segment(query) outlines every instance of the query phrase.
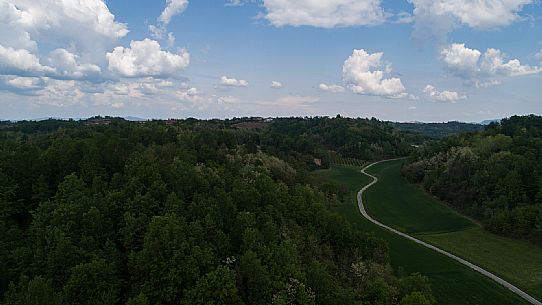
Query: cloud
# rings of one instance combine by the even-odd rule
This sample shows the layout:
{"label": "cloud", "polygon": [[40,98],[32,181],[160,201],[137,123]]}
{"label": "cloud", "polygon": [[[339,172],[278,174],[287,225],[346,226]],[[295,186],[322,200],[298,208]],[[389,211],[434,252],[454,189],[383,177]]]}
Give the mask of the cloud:
{"label": "cloud", "polygon": [[243,6],[245,3],[245,1],[241,0],[230,0],[224,5],[227,6]]}
{"label": "cloud", "polygon": [[349,85],[351,90],[355,93],[360,94],[380,96],[388,98],[399,98],[407,96],[406,90],[399,78],[384,78],[384,74],[391,74],[391,69],[390,65],[386,65],[382,62],[383,52],[369,54],[363,49],[355,49],[350,57],[344,62],[343,69],[343,80]]}
{"label": "cloud", "polygon": [[420,40],[426,39],[428,35],[437,38],[442,39],[444,35],[459,26],[463,25],[478,30],[489,30],[509,25],[523,18],[519,14],[525,5],[531,4],[535,0],[478,0],[474,1],[470,0],[408,0],[414,5],[415,37]]}
{"label": "cloud", "polygon": [[317,87],[321,90],[326,92],[335,93],[340,93],[345,91],[345,89],[343,86],[331,84],[326,84],[322,83]]}
{"label": "cloud", "polygon": [[403,11],[403,12],[398,13],[395,17],[396,17],[396,20],[393,21],[393,23],[398,24],[408,24],[414,22],[414,17],[412,14]]}
{"label": "cloud", "polygon": [[173,33],[169,31],[167,39],[167,44],[169,48],[170,46],[170,48],[174,46],[176,38],[175,37]]}
{"label": "cloud", "polygon": [[482,58],[480,65],[480,69],[482,74],[490,76],[495,76],[499,75],[504,76],[518,76],[538,73],[542,72],[542,67],[534,67],[527,65],[522,65],[518,59],[512,59],[505,62],[505,56],[500,50],[492,48],[487,49]]}
{"label": "cloud", "polygon": [[[150,24],[148,27],[152,37],[156,39],[164,39],[168,24],[169,24],[173,16],[181,14],[187,7],[190,1],[186,0],[166,0],[166,8],[162,11],[161,15],[157,18],[158,22],[158,26]],[[169,32],[166,38],[168,47],[173,47],[175,40],[175,38],[172,32]]]}
{"label": "cloud", "polygon": [[259,105],[266,107],[291,107],[295,108],[300,107],[302,108],[307,107],[321,100],[317,97],[298,95],[286,95],[272,100],[255,102]]}
{"label": "cloud", "polygon": [[263,16],[273,25],[278,27],[290,25],[291,26],[310,26],[326,28],[379,24],[385,21],[384,11],[380,5],[381,0],[329,0],[325,1],[303,0],[292,1],[288,0],[264,0],[263,4],[266,9],[266,13]]}
{"label": "cloud", "polygon": [[16,49],[9,47],[5,47],[0,44],[0,74],[9,74],[21,76],[36,76],[43,75],[48,72],[52,73],[55,69],[41,64],[37,56],[24,49]]}
{"label": "cloud", "polygon": [[281,97],[277,99],[273,102],[274,105],[281,106],[289,106],[287,107],[296,106],[308,106],[319,101],[318,97],[307,96],[295,95],[290,95],[282,97]]}
{"label": "cloud", "polygon": [[216,98],[217,103],[222,104],[231,104],[235,103],[239,101],[239,98],[231,95],[226,95],[228,96],[214,96],[211,98]]}
{"label": "cloud", "polygon": [[79,56],[68,51],[64,49],[56,49],[50,53],[47,59],[48,64],[56,69],[55,77],[65,79],[83,79],[98,78],[101,73],[101,68],[96,65],[92,64],[83,64],[79,63]]}
{"label": "cloud", "polygon": [[97,79],[106,63],[105,53],[118,43],[119,39],[125,36],[129,32],[126,24],[117,22],[103,0],[42,0],[38,1],[18,0],[0,0],[0,23],[1,61],[8,59],[10,61],[0,63],[0,74],[11,74],[19,76],[31,76],[35,77],[44,76],[61,79]]}
{"label": "cloud", "polygon": [[464,44],[459,44],[455,43],[446,47],[441,50],[441,57],[445,65],[447,70],[453,74],[464,78],[468,78],[472,77],[478,73],[479,71],[478,63],[481,56],[481,52],[479,50],[467,48]]}
{"label": "cloud", "polygon": [[158,18],[159,21],[165,25],[169,24],[173,16],[181,14],[187,8],[188,4],[188,0],[166,0],[167,5],[166,7]]}
{"label": "cloud", "polygon": [[460,96],[457,92],[453,91],[438,91],[435,87],[431,85],[427,85],[424,89],[423,91],[430,99],[438,101],[455,103],[459,100],[464,99],[466,99],[466,96]]}
{"label": "cloud", "polygon": [[280,82],[276,81],[272,81],[271,84],[271,88],[275,89],[279,89],[283,87],[283,84]]}
{"label": "cloud", "polygon": [[43,78],[39,77],[26,77],[4,76],[0,76],[0,90],[6,90],[10,92],[22,95],[34,96],[38,94],[38,91],[43,89],[47,85]]}
{"label": "cloud", "polygon": [[452,16],[458,22],[473,28],[481,30],[485,30],[508,25],[521,19],[519,13],[525,5],[532,3],[532,0],[480,0],[476,1],[468,0],[409,0],[415,6],[414,13],[417,17],[424,15],[435,18]]}
{"label": "cloud", "polygon": [[195,102],[199,102],[204,100],[204,98],[197,88],[193,87],[187,89],[176,91],[176,95],[180,100],[184,101]]}
{"label": "cloud", "polygon": [[188,66],[190,61],[189,53],[183,49],[176,54],[161,50],[160,44],[156,41],[148,39],[140,41],[132,41],[129,48],[125,48],[121,46],[117,47],[111,52],[106,54],[109,70],[122,77],[156,77],[160,78],[173,77],[179,77],[179,72]]}
{"label": "cloud", "polygon": [[156,26],[151,24],[148,28],[151,33],[151,37],[158,39],[163,39],[164,35],[166,31],[166,28],[161,26]]}
{"label": "cloud", "polygon": [[46,85],[42,91],[41,89],[37,98],[37,103],[42,104],[58,107],[62,107],[76,105],[80,105],[84,102],[86,95],[81,89],[81,82],[73,80],[65,80],[45,79]]}
{"label": "cloud", "polygon": [[242,79],[238,80],[234,78],[230,78],[226,76],[222,76],[221,79],[221,84],[225,86],[229,86],[246,87],[249,85],[248,81]]}
{"label": "cloud", "polygon": [[127,25],[115,21],[115,17],[111,13],[103,0],[66,0],[62,1],[50,0],[31,1],[19,0],[3,0],[0,4],[0,20],[3,26],[0,32],[0,41],[12,47],[34,49],[42,42],[49,44],[66,44],[74,46],[78,51],[91,53],[97,49],[106,49],[108,44],[113,43],[118,39],[124,37],[128,32]]}
{"label": "cloud", "polygon": [[510,77],[533,74],[542,72],[542,66],[536,66],[524,65],[517,59],[505,60],[505,56],[500,50],[492,48],[487,49],[483,54],[478,50],[465,47],[465,44],[454,43],[445,47],[441,51],[441,58],[444,64],[445,69],[454,76],[459,77],[477,85],[479,87],[486,87],[489,85],[494,85],[499,82],[493,78],[502,77]]}

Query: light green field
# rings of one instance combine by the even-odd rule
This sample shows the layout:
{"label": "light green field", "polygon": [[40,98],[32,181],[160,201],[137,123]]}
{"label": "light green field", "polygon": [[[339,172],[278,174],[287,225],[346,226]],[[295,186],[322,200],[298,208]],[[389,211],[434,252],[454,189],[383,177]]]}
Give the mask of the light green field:
{"label": "light green field", "polygon": [[391,161],[382,163],[370,168],[368,172],[379,177],[379,182],[367,191],[366,204],[369,214],[385,223],[402,231],[410,233],[423,240],[466,259],[503,278],[538,299],[542,299],[542,249],[526,242],[503,237],[492,234],[477,226],[445,205],[435,200],[417,186],[408,183],[400,174],[401,161]]}
{"label": "light green field", "polygon": [[475,226],[470,220],[461,216],[453,210],[442,204],[436,204],[434,199],[426,193],[418,189],[416,185],[409,184],[401,177],[400,172],[401,160],[381,163],[375,165],[368,169],[368,173],[374,174],[376,173],[379,179],[378,183],[367,190],[367,197],[366,208],[369,214],[384,223],[406,233],[431,232],[437,233],[450,232],[471,228]]}
{"label": "light green field", "polygon": [[[391,262],[395,270],[402,270],[408,274],[418,272],[426,276],[430,279],[434,294],[439,304],[460,305],[464,304],[489,305],[528,304],[508,290],[457,262],[413,242],[405,239],[377,226],[363,218],[357,208],[356,194],[360,188],[370,182],[370,178],[360,173],[360,167],[344,166],[334,166],[330,169],[313,172],[313,178],[320,180],[331,180],[346,186],[349,190],[345,202],[336,210],[353,225],[363,231],[371,233],[388,242]],[[370,196],[365,200],[371,200]]]}

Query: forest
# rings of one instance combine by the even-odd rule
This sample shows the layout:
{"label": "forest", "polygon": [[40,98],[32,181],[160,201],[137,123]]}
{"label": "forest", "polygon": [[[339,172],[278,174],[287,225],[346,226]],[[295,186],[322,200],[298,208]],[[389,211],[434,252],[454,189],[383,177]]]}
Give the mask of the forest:
{"label": "forest", "polygon": [[438,141],[428,142],[413,153],[402,170],[403,175],[411,182],[420,183],[426,191],[480,221],[487,230],[502,235],[529,240],[537,244],[542,245],[542,117],[533,115],[528,116],[514,116],[497,123],[492,123],[482,131],[455,135]]}
{"label": "forest", "polygon": [[463,132],[473,132],[482,130],[484,126],[480,124],[468,123],[453,121],[443,123],[424,123],[418,122],[410,123],[406,123],[388,122],[391,126],[405,131],[409,131],[421,134],[431,138],[439,139]]}
{"label": "forest", "polygon": [[[242,119],[201,121],[194,119],[163,121],[129,122],[115,118],[95,118],[83,121],[1,122],[0,130],[0,302],[7,305],[38,304],[376,304],[422,305],[435,303],[428,280],[419,274],[406,275],[390,267],[387,245],[384,241],[352,227],[330,207],[337,206],[340,189],[311,186],[307,181],[307,172],[317,166],[325,167],[336,155],[369,160],[408,155],[425,137],[399,130],[375,119],[320,118],[276,118],[266,128],[235,128]],[[523,140],[521,127],[517,141],[527,147],[541,142]],[[509,149],[519,148],[514,134],[509,136]],[[512,150],[500,158],[513,161],[518,158]],[[486,133],[497,135],[504,126],[492,126]],[[525,189],[525,201],[537,196],[532,189]],[[517,203],[515,209],[531,211],[533,206]],[[444,144],[435,145],[434,152],[445,151]],[[517,174],[521,176],[529,168],[519,167]],[[318,166],[314,159],[324,160]]]}

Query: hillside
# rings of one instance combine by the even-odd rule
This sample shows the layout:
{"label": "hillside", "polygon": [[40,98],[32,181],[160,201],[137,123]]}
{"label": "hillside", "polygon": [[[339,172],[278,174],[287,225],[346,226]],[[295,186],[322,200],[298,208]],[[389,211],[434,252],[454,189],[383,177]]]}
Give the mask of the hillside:
{"label": "hillside", "polygon": [[428,137],[438,139],[453,135],[458,133],[467,132],[474,132],[482,130],[485,127],[481,124],[466,123],[462,122],[452,121],[451,122],[441,123],[424,123],[420,122],[408,123],[402,123],[390,122],[390,125],[401,130],[413,132],[421,134]]}
{"label": "hillside", "polygon": [[522,117],[516,116],[489,125],[482,131],[476,133],[455,135],[421,147],[410,157],[402,172],[411,182],[422,184],[427,191],[467,214],[481,221],[485,228],[492,232],[511,237],[527,239],[542,245],[542,117],[531,115]]}
{"label": "hillside", "polygon": [[[353,154],[353,145],[372,157],[391,156],[408,153],[410,138],[378,121],[321,118],[277,120],[265,129],[241,129],[230,126],[235,122],[188,120],[133,122],[112,118],[97,118],[79,122],[48,121],[12,123],[0,132],[0,294],[5,304],[219,304],[434,304],[427,278],[395,272],[390,265],[388,249],[385,242],[350,224],[330,208],[336,205],[338,199],[321,188],[308,186],[306,171],[315,166],[314,157],[326,157],[329,152]],[[337,125],[349,135],[344,139],[334,139]]]}

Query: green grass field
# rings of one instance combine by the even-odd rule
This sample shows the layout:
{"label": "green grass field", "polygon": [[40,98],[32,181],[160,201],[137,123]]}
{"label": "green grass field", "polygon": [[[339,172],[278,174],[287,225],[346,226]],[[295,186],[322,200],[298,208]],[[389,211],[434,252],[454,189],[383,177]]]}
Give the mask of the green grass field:
{"label": "green grass field", "polygon": [[[357,208],[356,195],[358,190],[371,180],[359,172],[360,167],[344,166],[334,166],[330,169],[316,171],[312,174],[317,179],[329,179],[347,186],[348,192],[345,202],[336,210],[342,215],[353,225],[366,232],[370,232],[376,236],[386,240],[389,246],[391,263],[395,270],[403,269],[408,274],[418,272],[426,276],[430,279],[435,296],[439,304],[459,305],[464,304],[491,305],[528,304],[511,292],[479,274],[456,262],[446,257],[385,230],[373,224],[362,217]],[[433,231],[446,231],[439,228]],[[471,227],[470,223],[465,227]],[[369,196],[367,200],[372,200]]]}
{"label": "green grass field", "polygon": [[537,298],[542,300],[542,249],[526,242],[503,237],[492,234],[479,227],[447,206],[435,200],[416,185],[409,184],[400,174],[401,160],[381,163],[370,168],[368,172],[379,177],[379,183],[367,191],[366,204],[370,214],[381,221],[398,229],[415,235],[421,239],[466,259],[501,277]]}
{"label": "green grass field", "polygon": [[430,232],[438,233],[455,231],[467,229],[476,226],[469,220],[461,216],[443,204],[435,204],[435,200],[425,192],[419,190],[417,186],[407,183],[399,173],[402,161],[398,160],[376,164],[367,171],[372,174],[377,174],[379,182],[367,190],[367,199],[366,208],[371,215],[386,224],[407,233]]}

